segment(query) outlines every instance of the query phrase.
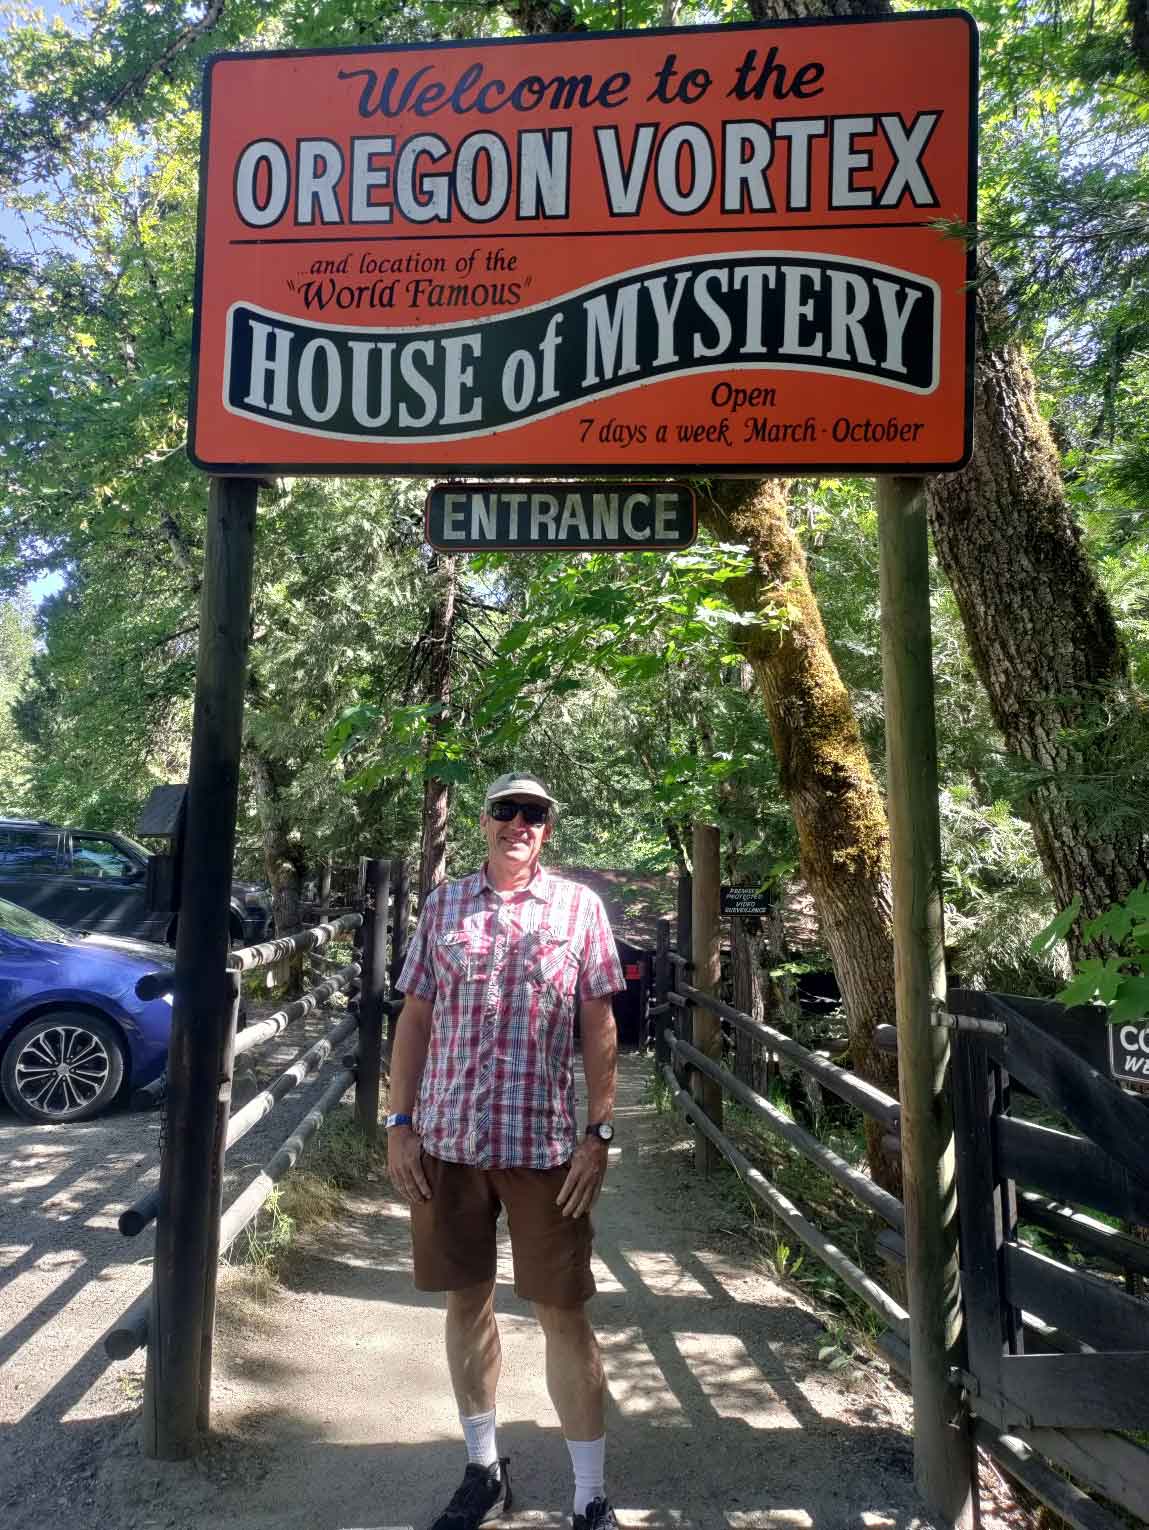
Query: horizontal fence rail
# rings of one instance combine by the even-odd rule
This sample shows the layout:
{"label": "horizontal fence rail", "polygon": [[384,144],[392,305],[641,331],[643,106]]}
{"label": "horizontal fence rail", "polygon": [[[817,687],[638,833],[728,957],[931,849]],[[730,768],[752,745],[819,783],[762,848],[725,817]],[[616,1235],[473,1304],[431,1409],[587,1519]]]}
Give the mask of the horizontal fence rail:
{"label": "horizontal fence rail", "polygon": [[[355,1080],[354,1070],[342,1069],[333,1079],[316,1104],[308,1111],[251,1183],[225,1211],[220,1224],[220,1255],[226,1254],[236,1239],[256,1216],[279,1181],[294,1166],[307,1142]],[[104,1347],[109,1358],[125,1359],[147,1343],[149,1321],[152,1308],[152,1292],[150,1287],[127,1309],[105,1336]]]}
{"label": "horizontal fence rail", "polygon": [[[784,1033],[685,983],[680,990],[684,1001],[712,1012],[769,1049],[787,1058],[831,1092],[891,1129],[895,1129],[900,1119],[900,1108],[897,1100],[853,1073],[813,1053]],[[674,993],[667,996],[674,1002]]]}
{"label": "horizontal fence rail", "polygon": [[[321,1038],[303,1047],[279,1075],[227,1120],[225,1150],[234,1146],[299,1086],[319,1076],[324,1066],[359,1029],[359,990],[362,977],[361,961],[341,962],[322,954],[323,948],[363,926],[363,914],[351,911],[288,936],[229,952],[228,968],[234,975],[258,971],[308,953],[328,969],[308,991],[236,1034],[233,1055],[245,1054],[281,1035],[289,1026],[309,1017],[341,992],[347,996],[350,1011]],[[355,1054],[339,1058],[339,1068],[319,1097],[255,1177],[223,1213],[220,1224],[219,1252],[223,1255],[255,1217],[335,1104],[357,1079]],[[153,1290],[149,1287],[105,1335],[104,1348],[110,1358],[123,1359],[148,1342]],[[158,1185],[120,1214],[119,1229],[126,1236],[138,1236],[161,1212],[160,1191]],[[165,1100],[167,1078],[165,1073],[132,1095],[136,1108],[152,1108]],[[136,986],[141,996],[171,992],[171,973],[159,972],[146,975]]]}
{"label": "horizontal fence rail", "polygon": [[1018,1211],[1021,1220],[1039,1227],[1059,1240],[1088,1254],[1123,1272],[1149,1276],[1149,1244],[1141,1242],[1092,1217],[1069,1206],[1048,1201],[1031,1191],[1020,1191],[1018,1198]]}
{"label": "horizontal fence rail", "polygon": [[844,1283],[865,1301],[903,1341],[908,1340],[908,1312],[839,1249],[780,1191],[770,1182],[710,1120],[698,1103],[682,1088],[672,1068],[666,1066],[663,1071],[673,1102],[733,1166],[753,1194],[835,1272]]}
{"label": "horizontal fence rail", "polygon": [[[234,1055],[238,1056],[274,1038],[296,1021],[305,1017],[324,1004],[337,993],[353,990],[360,976],[360,967],[356,962],[342,967],[315,988],[271,1014],[244,1028],[235,1038]],[[132,1093],[132,1107],[137,1110],[151,1109],[161,1103],[167,1086],[167,1078],[166,1073]]]}
{"label": "horizontal fence rail", "polygon": [[716,1082],[730,1095],[746,1107],[773,1133],[787,1142],[896,1229],[904,1229],[904,1209],[900,1201],[815,1138],[733,1074],[678,1037],[668,1028],[664,1037],[669,1048]]}
{"label": "horizontal fence rail", "polygon": [[[304,1049],[275,1080],[230,1117],[227,1126],[226,1149],[230,1149],[271,1112],[279,1101],[318,1072],[334,1050],[358,1027],[357,1015],[350,1015],[341,1021],[325,1036]],[[136,1236],[156,1218],[160,1204],[160,1192],[157,1186],[140,1198],[122,1213],[118,1220],[119,1231],[126,1236]]]}
{"label": "horizontal fence rail", "polygon": [[362,925],[364,917],[358,913],[346,913],[330,921],[290,935],[249,947],[240,948],[230,952],[228,967],[243,973],[282,963],[292,956],[319,949]]}

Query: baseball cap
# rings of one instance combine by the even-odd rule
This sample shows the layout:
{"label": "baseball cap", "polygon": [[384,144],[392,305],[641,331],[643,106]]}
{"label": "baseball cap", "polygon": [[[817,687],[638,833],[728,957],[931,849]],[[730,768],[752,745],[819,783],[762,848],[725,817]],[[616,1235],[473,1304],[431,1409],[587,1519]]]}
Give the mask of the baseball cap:
{"label": "baseball cap", "polygon": [[485,794],[485,804],[503,798],[518,796],[526,796],[544,800],[553,806],[558,804],[539,778],[531,774],[518,771],[510,771],[499,776],[489,785]]}

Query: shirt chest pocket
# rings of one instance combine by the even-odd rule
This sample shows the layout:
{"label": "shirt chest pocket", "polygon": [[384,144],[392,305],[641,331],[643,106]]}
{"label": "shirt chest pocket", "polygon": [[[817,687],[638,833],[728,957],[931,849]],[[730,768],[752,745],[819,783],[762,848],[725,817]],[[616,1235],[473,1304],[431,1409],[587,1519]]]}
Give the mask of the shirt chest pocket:
{"label": "shirt chest pocket", "polygon": [[463,928],[442,932],[436,943],[436,965],[442,975],[449,981],[473,983],[484,982],[489,978],[491,965],[491,942],[482,933]]}
{"label": "shirt chest pocket", "polygon": [[564,996],[573,995],[578,975],[578,963],[571,941],[556,931],[544,927],[525,938],[528,945],[523,954],[525,976],[529,982],[545,986]]}

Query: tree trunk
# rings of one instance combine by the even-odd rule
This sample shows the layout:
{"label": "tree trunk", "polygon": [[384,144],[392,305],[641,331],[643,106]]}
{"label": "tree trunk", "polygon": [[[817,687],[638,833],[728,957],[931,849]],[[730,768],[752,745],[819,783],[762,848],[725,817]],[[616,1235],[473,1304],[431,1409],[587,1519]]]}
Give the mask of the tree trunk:
{"label": "tree trunk", "polygon": [[[1009,338],[1009,317],[996,311],[992,273],[983,268],[978,297],[975,445],[972,461],[961,473],[934,476],[927,485],[930,523],[939,562],[955,594],[974,661],[1008,748],[1035,767],[1063,778],[1043,780],[1031,793],[1026,807],[1044,869],[1062,907],[1080,892],[1085,917],[1121,899],[1149,874],[1149,849],[1139,823],[1090,808],[1071,788],[1074,778],[1107,778],[1114,770],[1113,737],[1104,720],[1138,730],[1145,708],[1132,692],[1128,662],[1109,600],[1081,544],[1081,532],[1066,502],[1058,453],[1037,405],[1035,379],[1019,348]],[[749,0],[756,21],[889,15],[889,0]],[[1128,0],[1133,48],[1144,36],[1145,0]],[[1076,955],[1084,951],[1076,931],[1070,941]]]}
{"label": "tree trunk", "polygon": [[[896,1061],[876,1049],[875,1027],[895,1020],[888,832],[884,809],[846,689],[833,660],[808,575],[804,553],[787,520],[787,483],[768,479],[760,483],[729,482],[716,485],[716,498],[700,502],[700,517],[721,541],[747,545],[754,565],[750,573],[725,586],[736,608],[759,616],[760,624],[743,630],[742,646],[761,687],[777,760],[780,783],[795,817],[802,874],[816,903],[824,937],[844,1001],[854,1068],[863,1076],[896,1095]],[[880,1151],[881,1127],[867,1122],[868,1160],[875,1180],[896,1189],[897,1169]]]}
{"label": "tree trunk", "polygon": [[[452,661],[456,627],[456,602],[458,582],[458,562],[454,556],[439,556],[432,566],[431,575],[438,578],[439,587],[436,595],[428,640],[431,648],[426,681],[426,700],[440,704],[441,710],[432,720],[428,737],[428,755],[446,726],[446,710],[451,697]],[[424,784],[419,890],[419,907],[431,890],[446,878],[447,834],[451,795],[450,783],[427,775]]]}
{"label": "tree trunk", "polygon": [[1081,532],[1065,499],[1058,452],[1037,406],[1035,380],[1017,346],[994,338],[1003,323],[988,310],[992,299],[982,287],[978,318],[979,362],[975,399],[975,446],[971,463],[959,474],[936,476],[928,484],[930,522],[939,561],[954,591],[973,659],[1008,749],[1048,775],[1029,794],[1027,809],[1043,865],[1062,907],[1080,893],[1085,916],[1107,908],[1149,875],[1149,856],[1141,822],[1108,819],[1075,796],[1073,784],[1090,775],[1104,776],[1113,771],[1112,738],[1105,720],[1135,726],[1144,707],[1132,693],[1127,656],[1110,603],[1082,545]]}
{"label": "tree trunk", "polygon": [[[283,800],[283,794],[290,781],[290,772],[283,764],[249,744],[247,754],[252,773],[258,814],[261,826],[266,870],[272,893],[273,918],[276,935],[284,935],[300,928],[302,887],[307,868],[305,852],[293,833],[291,819]],[[288,985],[289,997],[302,992],[302,961],[289,964],[280,976]]]}
{"label": "tree trunk", "polygon": [[[767,932],[762,920],[755,916],[735,917],[731,921],[731,937],[734,1007],[761,1022],[765,1021],[767,1012],[767,994],[770,982],[766,969],[770,963]],[[763,1044],[744,1032],[735,1030],[735,1073],[739,1079],[760,1093],[769,1094],[769,1056]]]}

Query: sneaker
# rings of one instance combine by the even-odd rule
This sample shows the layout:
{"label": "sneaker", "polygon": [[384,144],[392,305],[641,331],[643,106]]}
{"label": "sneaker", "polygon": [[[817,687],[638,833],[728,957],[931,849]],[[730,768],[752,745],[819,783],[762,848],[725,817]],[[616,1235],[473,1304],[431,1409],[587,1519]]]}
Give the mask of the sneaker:
{"label": "sneaker", "polygon": [[573,1530],[619,1530],[618,1522],[613,1509],[605,1497],[592,1499],[586,1509],[585,1515],[573,1515]]}
{"label": "sneaker", "polygon": [[431,1530],[475,1530],[498,1519],[511,1508],[512,1498],[509,1474],[509,1460],[505,1458],[500,1461],[497,1476],[494,1469],[473,1463],[467,1465],[463,1480],[444,1511],[434,1521]]}

